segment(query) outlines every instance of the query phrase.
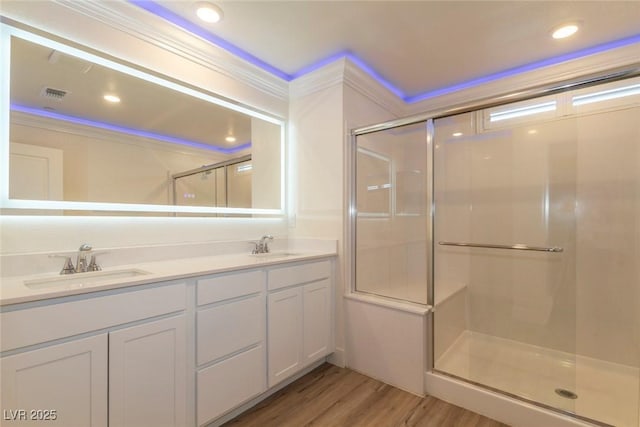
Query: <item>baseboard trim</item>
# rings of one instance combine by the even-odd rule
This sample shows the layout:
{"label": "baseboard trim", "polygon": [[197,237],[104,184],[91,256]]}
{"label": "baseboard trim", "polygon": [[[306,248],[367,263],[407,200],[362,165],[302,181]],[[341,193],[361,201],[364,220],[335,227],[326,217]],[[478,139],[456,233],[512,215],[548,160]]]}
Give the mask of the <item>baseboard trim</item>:
{"label": "baseboard trim", "polygon": [[346,366],[346,357],[345,350],[342,348],[336,348],[334,352],[327,357],[327,362],[332,364],[341,368],[345,368]]}

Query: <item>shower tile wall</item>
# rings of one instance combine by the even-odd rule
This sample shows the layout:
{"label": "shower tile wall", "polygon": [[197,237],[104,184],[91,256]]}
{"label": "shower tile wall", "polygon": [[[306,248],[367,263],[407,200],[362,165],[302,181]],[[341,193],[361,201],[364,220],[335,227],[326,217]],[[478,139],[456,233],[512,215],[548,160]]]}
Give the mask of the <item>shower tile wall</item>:
{"label": "shower tile wall", "polygon": [[576,302],[577,308],[577,353],[592,357],[638,367],[640,357],[640,139],[640,107],[585,116],[579,119],[577,128],[578,150],[577,202],[576,206],[577,228],[576,252],[577,260],[576,280],[577,284]]}

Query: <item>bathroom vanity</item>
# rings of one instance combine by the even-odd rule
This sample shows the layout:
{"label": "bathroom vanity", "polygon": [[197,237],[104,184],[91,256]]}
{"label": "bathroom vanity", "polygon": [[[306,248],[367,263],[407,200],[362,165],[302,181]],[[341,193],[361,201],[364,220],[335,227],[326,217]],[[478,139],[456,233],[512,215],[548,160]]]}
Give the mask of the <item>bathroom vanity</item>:
{"label": "bathroom vanity", "polygon": [[[139,271],[134,275],[116,275],[110,280],[107,268],[95,283],[91,282],[91,273],[78,273],[70,283],[46,281],[43,277],[14,277],[3,280],[1,327],[2,410],[5,418],[13,417],[9,425],[31,425],[47,418],[47,425],[74,426],[198,426],[223,422],[230,412],[248,402],[258,400],[320,362],[333,351],[334,252],[222,255],[144,263],[112,271]],[[46,286],[28,288],[25,283]],[[78,279],[84,274],[89,275],[86,281]]]}

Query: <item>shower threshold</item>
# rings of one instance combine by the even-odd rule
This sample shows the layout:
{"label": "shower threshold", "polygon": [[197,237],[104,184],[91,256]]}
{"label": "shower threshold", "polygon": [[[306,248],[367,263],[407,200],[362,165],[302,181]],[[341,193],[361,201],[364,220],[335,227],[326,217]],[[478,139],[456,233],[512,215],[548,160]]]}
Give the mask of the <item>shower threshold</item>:
{"label": "shower threshold", "polygon": [[464,331],[454,343],[435,363],[435,370],[537,403],[585,418],[617,426],[638,426],[639,368],[632,367],[558,351],[470,331]]}

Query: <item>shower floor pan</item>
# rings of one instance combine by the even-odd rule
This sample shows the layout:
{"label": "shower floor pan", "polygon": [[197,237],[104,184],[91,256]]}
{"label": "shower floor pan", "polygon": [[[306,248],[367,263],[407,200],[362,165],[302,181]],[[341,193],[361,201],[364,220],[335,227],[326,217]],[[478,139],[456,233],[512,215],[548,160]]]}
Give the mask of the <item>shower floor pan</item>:
{"label": "shower floor pan", "polygon": [[515,395],[604,423],[622,427],[638,427],[639,381],[639,369],[627,366],[557,351],[466,330],[436,362],[435,366],[437,370]]}

